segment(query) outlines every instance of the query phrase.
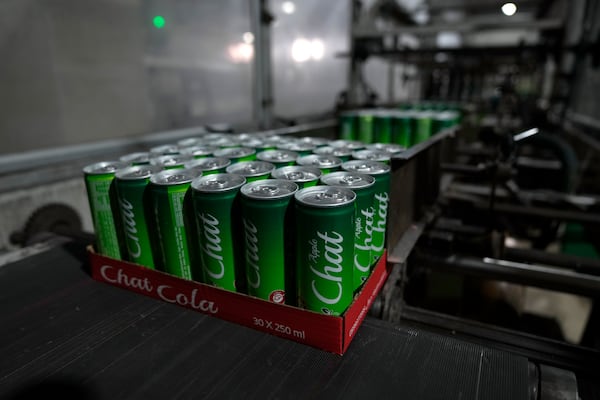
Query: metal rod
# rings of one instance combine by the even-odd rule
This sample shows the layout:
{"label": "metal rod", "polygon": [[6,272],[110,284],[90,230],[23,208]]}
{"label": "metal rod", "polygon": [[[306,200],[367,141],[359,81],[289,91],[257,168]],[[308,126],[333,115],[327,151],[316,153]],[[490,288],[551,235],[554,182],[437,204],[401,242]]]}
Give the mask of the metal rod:
{"label": "metal rod", "polygon": [[499,19],[494,20],[476,21],[466,22],[459,24],[438,24],[426,26],[405,26],[397,28],[383,29],[382,30],[358,28],[354,29],[354,38],[370,38],[391,35],[397,35],[410,33],[419,34],[436,33],[440,31],[454,31],[465,32],[490,29],[495,30],[499,29],[503,30],[516,29],[544,30],[559,29],[563,27],[564,23],[561,19],[548,19],[533,21],[520,21],[508,23]]}
{"label": "metal rod", "polygon": [[447,272],[451,271],[491,279],[508,281],[523,285],[541,287],[557,291],[597,297],[600,293],[600,277],[595,275],[581,273],[566,269],[543,265],[526,264],[512,261],[489,258],[479,258],[457,255],[445,257],[426,254],[418,254],[415,261],[419,265],[431,268],[440,268]]}
{"label": "metal rod", "polygon": [[541,263],[574,270],[578,272],[587,273],[593,275],[600,275],[600,261],[595,259],[558,253],[551,253],[546,251],[534,249],[505,248],[502,255],[506,260],[514,261]]}
{"label": "metal rod", "polygon": [[272,107],[273,99],[271,79],[271,56],[270,15],[268,9],[268,0],[252,0],[250,4],[251,12],[251,26],[255,37],[254,46],[255,51],[254,56],[254,66],[253,70],[254,82],[253,87],[254,101],[253,105],[254,111],[254,119],[260,129],[270,128],[273,122]]}

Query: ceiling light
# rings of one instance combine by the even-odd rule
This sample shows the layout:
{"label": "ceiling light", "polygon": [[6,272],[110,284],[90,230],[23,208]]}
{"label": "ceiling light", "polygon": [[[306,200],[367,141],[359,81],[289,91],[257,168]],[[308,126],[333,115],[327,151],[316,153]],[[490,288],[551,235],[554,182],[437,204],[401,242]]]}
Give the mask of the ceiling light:
{"label": "ceiling light", "polygon": [[282,3],[282,11],[286,14],[293,14],[295,11],[295,5],[293,2],[289,1],[286,1]]}
{"label": "ceiling light", "polygon": [[515,3],[512,3],[508,2],[510,3],[505,3],[501,8],[502,11],[505,15],[510,16],[514,15],[516,13],[517,9],[517,7]]}

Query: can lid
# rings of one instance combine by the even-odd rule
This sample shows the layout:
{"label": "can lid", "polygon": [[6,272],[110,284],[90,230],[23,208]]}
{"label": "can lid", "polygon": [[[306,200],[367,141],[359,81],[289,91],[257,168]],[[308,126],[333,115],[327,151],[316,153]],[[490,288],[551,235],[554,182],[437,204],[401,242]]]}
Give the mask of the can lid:
{"label": "can lid", "polygon": [[164,144],[166,145],[161,145],[150,148],[149,152],[153,155],[168,155],[179,154],[179,146],[175,144]]}
{"label": "can lid", "polygon": [[262,161],[273,162],[286,162],[295,161],[298,157],[298,153],[290,150],[284,150],[281,149],[277,150],[267,150],[257,153],[257,159]]}
{"label": "can lid", "polygon": [[189,146],[181,148],[181,154],[185,155],[198,156],[211,155],[219,148],[207,145],[197,144],[198,145]]}
{"label": "can lid", "polygon": [[245,161],[230,165],[226,168],[226,172],[230,173],[241,174],[239,175],[250,177],[263,175],[270,172],[275,168],[274,164],[264,161]]}
{"label": "can lid", "polygon": [[150,164],[160,166],[167,167],[178,166],[182,166],[193,157],[189,155],[179,154],[173,154],[171,155],[165,155],[154,157],[150,159]]}
{"label": "can lid", "polygon": [[356,196],[355,192],[350,189],[343,188],[332,186],[318,185],[298,190],[295,194],[295,198],[299,203],[310,206],[321,208],[328,208],[337,207],[352,203],[355,200]]}
{"label": "can lid", "polygon": [[202,139],[201,135],[196,137],[190,137],[183,139],[179,140],[177,143],[178,146],[184,148],[198,145],[202,143]]}
{"label": "can lid", "polygon": [[102,162],[98,162],[87,166],[83,168],[83,173],[90,175],[95,175],[110,174],[114,173],[119,170],[128,166],[126,163],[118,161],[104,161]]}
{"label": "can lid", "polygon": [[322,176],[322,172],[319,168],[308,166],[294,165],[296,166],[287,166],[275,169],[271,174],[273,178],[278,179],[284,179],[296,182],[308,182],[313,181],[318,179]]}
{"label": "can lid", "polygon": [[338,157],[332,155],[324,154],[313,154],[300,157],[295,161],[300,165],[311,165],[319,167],[323,167],[327,168],[338,167],[344,162]]}
{"label": "can lid", "polygon": [[385,151],[377,150],[372,150],[366,149],[364,150],[359,150],[352,152],[352,158],[359,160],[366,160],[383,161],[383,162],[391,160],[391,154]]}
{"label": "can lid", "polygon": [[345,187],[351,189],[360,189],[369,187],[374,185],[375,179],[373,176],[361,173],[348,171],[339,171],[337,172],[330,173],[321,177],[320,181],[324,184],[330,186]]}
{"label": "can lid", "polygon": [[148,165],[141,165],[139,166],[133,166],[127,167],[116,172],[115,175],[116,178],[122,180],[137,180],[146,179],[150,177],[154,174],[163,170],[160,166]]}
{"label": "can lid", "polygon": [[328,155],[332,155],[338,157],[346,157],[352,155],[353,150],[347,147],[337,147],[329,145],[325,146],[319,147],[313,150],[314,155],[315,154]]}
{"label": "can lid", "polygon": [[196,170],[190,169],[170,169],[161,171],[155,174],[150,177],[150,182],[153,184],[163,186],[168,186],[189,183],[194,179],[198,177],[201,172]]}
{"label": "can lid", "polygon": [[316,145],[310,143],[302,142],[295,140],[297,141],[293,141],[276,144],[278,149],[294,151],[298,152],[307,151],[312,151],[315,147],[316,149]]}
{"label": "can lid", "polygon": [[202,171],[210,171],[219,169],[224,168],[231,164],[231,162],[228,158],[222,157],[206,157],[208,158],[197,159],[193,159],[185,163],[184,166],[186,168],[192,168],[199,169]]}
{"label": "can lid", "polygon": [[316,146],[323,146],[328,144],[332,141],[331,140],[326,138],[320,137],[306,136],[299,138],[298,142],[303,143],[307,143]]}
{"label": "can lid", "polygon": [[261,200],[278,199],[290,197],[298,190],[298,185],[292,181],[276,179],[266,179],[247,183],[241,187],[241,194],[248,198]]}
{"label": "can lid", "polygon": [[150,155],[148,152],[136,152],[132,153],[126,154],[119,158],[120,161],[128,163],[149,163]]}
{"label": "can lid", "polygon": [[366,149],[368,150],[372,150],[381,151],[393,154],[393,153],[397,153],[403,151],[407,150],[406,149],[405,147],[397,144],[389,143],[375,143],[367,145]]}
{"label": "can lid", "polygon": [[342,163],[342,169],[346,171],[358,172],[367,174],[372,175],[379,175],[389,173],[391,169],[389,165],[382,162],[371,160],[353,160]]}
{"label": "can lid", "polygon": [[191,186],[193,190],[205,193],[224,192],[240,188],[240,187],[246,183],[245,177],[237,174],[223,173],[217,173],[219,174],[206,175],[193,180]]}
{"label": "can lid", "polygon": [[229,135],[225,133],[220,133],[213,132],[209,133],[206,133],[206,134],[202,136],[202,142],[207,143],[205,142],[215,141],[229,137]]}
{"label": "can lid", "polygon": [[365,148],[365,144],[363,142],[354,140],[346,140],[340,139],[338,140],[333,141],[328,145],[335,147],[344,147],[348,148],[352,150],[356,150]]}
{"label": "can lid", "polygon": [[205,144],[213,145],[216,146],[224,148],[229,147],[237,147],[239,146],[239,142],[233,138],[229,136],[225,135],[225,136],[220,138],[211,140],[205,138],[203,142]]}
{"label": "can lid", "polygon": [[255,150],[253,148],[245,147],[229,147],[227,148],[219,149],[214,151],[214,155],[215,157],[238,158],[248,156],[254,154]]}
{"label": "can lid", "polygon": [[244,140],[239,143],[244,147],[257,148],[259,148],[265,146],[265,142],[261,139],[252,137]]}

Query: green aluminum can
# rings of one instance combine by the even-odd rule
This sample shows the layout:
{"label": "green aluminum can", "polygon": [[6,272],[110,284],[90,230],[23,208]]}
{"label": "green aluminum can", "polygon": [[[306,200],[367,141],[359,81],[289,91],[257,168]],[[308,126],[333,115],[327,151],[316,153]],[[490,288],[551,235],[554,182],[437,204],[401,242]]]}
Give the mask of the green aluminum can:
{"label": "green aluminum can", "polygon": [[155,157],[150,159],[150,164],[152,165],[159,166],[165,169],[183,169],[186,162],[191,161],[192,157],[191,155],[175,154],[173,155],[164,155]]}
{"label": "green aluminum can", "polygon": [[426,111],[416,113],[414,121],[415,127],[414,140],[413,144],[417,144],[427,140],[432,135],[433,121],[433,113]]}
{"label": "green aluminum can", "polygon": [[374,193],[374,208],[375,214],[374,216],[372,242],[371,265],[374,265],[383,254],[385,249],[387,237],[386,238],[387,219],[390,197],[390,173],[391,169],[389,165],[381,162],[369,160],[353,160],[347,162],[342,165],[342,170],[367,174],[375,177]]}
{"label": "green aluminum can", "polygon": [[116,187],[117,201],[120,212],[122,224],[122,233],[125,240],[128,261],[154,269],[153,243],[151,241],[151,218],[148,218],[149,210],[144,204],[148,204],[149,191],[147,190],[149,182],[151,176],[161,171],[162,167],[146,165],[144,166],[132,166],[116,171],[114,183]]}
{"label": "green aluminum can", "polygon": [[275,165],[271,163],[263,161],[246,161],[230,165],[226,168],[226,172],[229,173],[241,175],[245,177],[247,182],[250,182],[269,178],[271,173],[275,169]]}
{"label": "green aluminum can", "polygon": [[391,159],[391,154],[386,151],[365,149],[363,150],[359,150],[352,153],[352,158],[355,160],[370,160],[382,162],[389,164]]}
{"label": "green aluminum can", "polygon": [[339,158],[343,161],[348,161],[351,157],[353,150],[347,147],[337,147],[328,145],[326,146],[319,147],[313,150],[313,154],[334,156]]}
{"label": "green aluminum can", "polygon": [[375,179],[373,176],[355,172],[343,171],[339,171],[324,175],[321,179],[321,183],[330,186],[340,187],[350,189],[356,193],[354,245],[354,269],[353,273],[354,291],[358,292],[362,285],[368,278],[371,272],[371,267],[372,259],[371,255],[372,239],[375,213],[373,207],[375,194],[374,189]]}
{"label": "green aluminum can", "polygon": [[296,258],[299,304],[303,308],[324,314],[341,315],[352,302],[354,289],[353,275],[354,240],[355,224],[355,204],[356,195],[352,190],[330,186],[318,185],[297,191],[295,195],[296,225]]}
{"label": "green aluminum can", "polygon": [[228,166],[231,165],[231,161],[227,158],[221,157],[208,157],[206,158],[194,159],[187,162],[184,165],[185,168],[196,169],[202,172],[202,175],[207,175],[221,173],[225,173]]}
{"label": "green aluminum can", "polygon": [[282,179],[291,181],[297,184],[300,189],[307,187],[316,186],[323,172],[319,168],[308,166],[293,165],[295,166],[287,166],[278,168],[272,171],[271,177],[275,179]]}
{"label": "green aluminum can", "polygon": [[150,152],[135,152],[133,153],[126,154],[120,157],[120,161],[134,166],[137,165],[146,165],[150,164]]}
{"label": "green aluminum can", "polygon": [[391,142],[407,148],[411,146],[413,141],[413,128],[412,113],[405,111],[397,111],[394,116],[394,125],[393,129]]}
{"label": "green aluminum can", "polygon": [[287,166],[295,165],[296,160],[299,156],[297,152],[286,150],[268,150],[257,153],[256,158],[261,161],[265,161],[273,164],[277,168]]}
{"label": "green aluminum can", "polygon": [[367,110],[361,111],[358,115],[358,135],[357,139],[362,142],[366,144],[372,143],[375,139],[374,110]]}
{"label": "green aluminum can", "polygon": [[193,235],[190,231],[191,224],[189,223],[191,207],[189,186],[192,180],[198,176],[198,172],[190,169],[170,169],[153,174],[150,178],[149,190],[150,206],[154,219],[153,223],[156,231],[154,239],[158,246],[158,257],[153,258],[157,269],[178,277],[190,280],[194,278],[192,269],[193,251],[190,245]]}
{"label": "green aluminum can", "polygon": [[452,127],[456,125],[456,113],[449,111],[441,111],[443,112],[438,112],[434,114],[433,122],[432,133],[435,134],[441,131]]}
{"label": "green aluminum can", "polygon": [[240,188],[246,183],[246,179],[240,175],[223,173],[204,176],[196,179],[192,183],[192,191],[193,205],[198,234],[198,244],[202,267],[202,281],[206,283],[229,291],[246,292],[243,256],[241,252],[242,232],[239,199]]}
{"label": "green aluminum can", "polygon": [[341,166],[343,162],[340,158],[331,155],[327,155],[311,154],[312,155],[300,156],[296,161],[298,165],[307,166],[311,166],[319,168],[323,174],[326,174],[338,170]]}
{"label": "green aluminum can", "polygon": [[229,147],[225,148],[222,148],[214,152],[214,157],[222,157],[227,158],[231,160],[231,164],[247,161],[252,161],[256,159],[256,152],[254,148],[244,147]]}
{"label": "green aluminum can", "polygon": [[96,239],[96,251],[101,254],[116,259],[122,259],[122,241],[119,233],[116,228],[120,226],[120,219],[113,211],[116,207],[116,195],[113,184],[115,172],[128,166],[127,164],[119,161],[108,161],[91,164],[83,168],[86,188]]}
{"label": "green aluminum can", "polygon": [[294,305],[295,296],[294,239],[294,228],[292,200],[294,194],[298,189],[298,184],[288,180],[266,179],[248,183],[241,187],[241,206],[244,237],[244,254],[247,282],[247,290],[249,295],[276,303],[286,303]]}
{"label": "green aluminum can", "polygon": [[392,138],[393,124],[393,118],[392,113],[388,110],[380,110],[375,113],[374,127],[374,131],[373,142],[387,143],[391,143]]}
{"label": "green aluminum can", "polygon": [[358,139],[357,128],[357,116],[355,112],[345,112],[340,114],[339,121],[339,138],[343,140],[354,140]]}

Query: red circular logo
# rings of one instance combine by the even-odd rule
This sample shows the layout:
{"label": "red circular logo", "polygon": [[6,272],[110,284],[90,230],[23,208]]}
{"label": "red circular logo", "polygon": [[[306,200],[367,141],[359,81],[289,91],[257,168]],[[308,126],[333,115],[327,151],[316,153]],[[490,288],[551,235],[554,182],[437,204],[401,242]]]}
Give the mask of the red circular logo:
{"label": "red circular logo", "polygon": [[276,303],[281,304],[285,302],[285,292],[282,290],[276,290],[270,293],[269,299],[270,301]]}

